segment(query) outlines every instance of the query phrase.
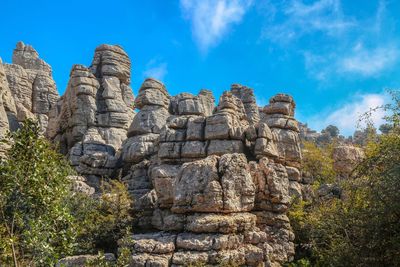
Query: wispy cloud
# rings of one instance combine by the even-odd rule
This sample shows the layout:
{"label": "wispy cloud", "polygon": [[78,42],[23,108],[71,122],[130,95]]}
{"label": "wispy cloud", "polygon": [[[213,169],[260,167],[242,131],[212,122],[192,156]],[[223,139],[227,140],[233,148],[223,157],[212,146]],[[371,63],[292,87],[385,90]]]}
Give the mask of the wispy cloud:
{"label": "wispy cloud", "polygon": [[360,77],[364,78],[369,77],[376,77],[395,66],[399,59],[400,55],[400,51],[398,47],[395,43],[383,44],[378,44],[375,46],[369,47],[365,47],[363,42],[357,42],[353,48],[345,49],[344,47],[323,53],[319,53],[311,51],[307,51],[303,52],[304,60],[306,69],[311,76],[318,80],[329,82],[331,78],[338,77],[338,76],[343,77],[355,78]]}
{"label": "wispy cloud", "polygon": [[195,0],[180,0],[180,6],[186,19],[190,20],[192,27],[192,32],[199,47],[203,52],[207,52],[209,48],[218,44],[229,31],[233,25],[241,22],[244,15],[251,5],[253,0],[203,0],[199,1]]}
{"label": "wispy cloud", "polygon": [[144,72],[143,71],[143,75],[145,78],[149,77],[154,78],[159,80],[163,80],[165,76],[166,76],[168,72],[167,67],[168,66],[166,62],[160,61],[159,59],[153,58],[155,59],[151,59],[146,65],[146,68]]}
{"label": "wispy cloud", "polygon": [[[368,18],[364,19],[348,15],[343,11],[341,0],[319,0],[310,2],[302,0],[289,0],[287,1],[269,2],[274,4],[274,19],[269,21],[263,31],[262,36],[276,44],[284,47],[286,51],[292,47],[303,56],[306,69],[312,78],[326,81],[339,76],[343,78],[363,78],[379,76],[392,68],[400,59],[399,38],[387,27],[390,20],[385,0],[377,1],[376,9]],[[296,46],[291,46],[295,40],[303,39],[301,50]]]}
{"label": "wispy cloud", "polygon": [[[351,97],[345,102],[335,108],[331,108],[326,110],[317,116],[308,119],[307,121],[311,128],[320,130],[331,124],[338,127],[343,135],[347,136],[352,134],[359,127],[365,127],[365,122],[360,120],[361,116],[372,109],[382,106],[390,102],[390,97],[385,93],[381,93],[379,94],[356,94]],[[384,121],[385,112],[383,109],[379,109],[371,114],[370,120],[377,126],[381,125]]]}
{"label": "wispy cloud", "polygon": [[372,76],[380,74],[383,71],[392,67],[397,60],[399,55],[399,49],[394,45],[384,45],[369,49],[364,47],[362,43],[358,43],[353,50],[351,54],[339,60],[338,68],[339,72],[346,73],[355,74],[359,74],[365,76]]}
{"label": "wispy cloud", "polygon": [[316,1],[310,4],[305,4],[301,1],[297,0],[293,0],[289,2],[284,2],[281,6],[281,15],[283,19],[282,23],[277,23],[270,25],[264,29],[263,34],[264,37],[276,42],[283,43],[287,43],[304,35],[319,32],[333,36],[341,33],[357,25],[357,23],[354,19],[344,16],[341,6],[340,0],[322,0]]}

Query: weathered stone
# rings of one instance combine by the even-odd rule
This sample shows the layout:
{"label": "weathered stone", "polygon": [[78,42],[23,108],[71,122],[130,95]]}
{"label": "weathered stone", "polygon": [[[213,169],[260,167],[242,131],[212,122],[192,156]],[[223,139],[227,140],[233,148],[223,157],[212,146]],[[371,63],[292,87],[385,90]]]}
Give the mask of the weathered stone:
{"label": "weathered stone", "polygon": [[168,208],[172,207],[173,201],[173,188],[176,177],[179,171],[180,165],[171,165],[163,164],[152,169],[151,174],[152,181],[158,198],[158,203],[160,207],[168,207]]}
{"label": "weathered stone", "polygon": [[256,188],[252,180],[246,158],[244,154],[225,154],[220,158],[218,167],[219,175],[221,175],[221,183],[223,194],[223,209],[230,211],[249,211],[253,208]]}
{"label": "weathered stone", "polygon": [[238,140],[211,140],[209,143],[207,151],[207,155],[223,155],[229,153],[243,153],[244,151],[244,146],[242,141]]}
{"label": "weathered stone", "polygon": [[175,242],[176,236],[175,234],[161,233],[149,233],[145,234],[136,234],[132,236],[133,241],[134,239],[133,250],[136,252],[142,252],[152,254],[168,254],[174,252],[175,248]]}
{"label": "weathered stone", "polygon": [[152,255],[153,254],[141,253],[134,253],[130,259],[129,266],[132,267],[166,267],[170,266],[170,262],[172,257],[172,254]]}
{"label": "weathered stone", "polygon": [[160,107],[162,108],[155,108],[143,109],[137,113],[132,122],[129,128],[128,133],[128,137],[136,135],[151,133],[160,134],[161,130],[165,124],[169,114],[167,109]]}
{"label": "weathered stone", "polygon": [[198,211],[203,212],[217,212],[223,210],[222,189],[219,179],[217,166],[218,162],[218,157],[212,156],[205,159],[189,163],[182,164],[181,170],[176,178],[174,190],[174,204],[172,208],[172,211],[181,213],[190,211],[194,212]]}
{"label": "weathered stone", "polygon": [[54,107],[59,97],[54,80],[53,81],[51,67],[41,59],[34,48],[19,42],[13,53],[13,64],[7,64],[3,66],[7,77],[8,87],[11,92],[13,101],[8,100],[6,105],[8,110],[15,104],[16,114],[16,118],[20,123],[27,118],[37,119],[43,132],[45,132],[48,124],[48,118],[50,109]]}
{"label": "weathered stone", "polygon": [[[81,176],[72,177],[74,190],[90,194],[99,188],[103,177],[114,178],[120,175],[133,199],[133,212],[141,215],[132,223],[136,233],[131,238],[133,242],[129,266],[185,266],[202,263],[208,266],[218,266],[226,264],[237,266],[277,266],[291,259],[294,251],[293,234],[286,214],[290,201],[290,195],[307,199],[311,190],[310,182],[303,178],[299,170],[301,159],[298,124],[294,117],[295,103],[290,96],[282,94],[272,97],[268,106],[263,109],[257,107],[253,90],[241,85],[232,85],[231,90],[223,93],[216,108],[212,92],[202,89],[198,95],[183,92],[171,98],[162,82],[149,78],[144,81],[135,100],[129,85],[131,77],[129,58],[120,46],[101,45],[97,48],[90,68],[80,65],[73,66],[66,93],[59,100],[51,74],[51,69],[31,47],[19,44],[14,53],[14,64],[6,65],[0,64],[0,136],[7,130],[19,127],[17,122],[30,117],[37,119],[50,138],[60,144],[61,150]],[[331,195],[329,190],[321,189],[321,197]],[[133,108],[138,108],[139,112],[135,116]]]}
{"label": "weathered stone", "polygon": [[348,145],[338,146],[334,148],[333,153],[333,161],[334,159],[333,167],[336,172],[343,178],[347,178],[351,173],[358,163],[360,163],[365,156],[362,149],[354,146]]}
{"label": "weathered stone", "polygon": [[250,213],[241,213],[219,214],[207,213],[209,214],[197,214],[191,215],[187,217],[187,222],[185,226],[185,230],[196,233],[222,233],[227,234],[232,233],[245,232],[254,229],[256,222],[257,216]]}
{"label": "weathered stone", "polygon": [[192,115],[211,116],[214,106],[214,98],[210,91],[202,90],[198,96],[193,95],[189,93],[182,93],[172,98],[170,106],[171,113],[179,115]]}
{"label": "weathered stone", "polygon": [[82,193],[88,195],[93,195],[95,192],[95,188],[94,188],[90,186],[86,183],[86,178],[82,176],[68,176],[67,178],[71,180],[72,182],[73,190],[76,192]]}
{"label": "weathered stone", "polygon": [[205,118],[203,117],[192,117],[188,119],[186,135],[186,139],[189,141],[200,141],[204,140],[204,134],[205,122]]}
{"label": "weathered stone", "polygon": [[196,141],[186,141],[182,147],[181,156],[183,158],[202,158],[206,157],[207,153],[206,148],[207,148],[207,144],[206,142]]}
{"label": "weathered stone", "polygon": [[126,140],[122,147],[123,147],[122,152],[124,162],[128,162],[137,163],[146,158],[157,152],[158,135],[150,133],[143,135],[135,136]]}
{"label": "weathered stone", "polygon": [[250,124],[256,124],[260,121],[260,117],[254,94],[253,89],[243,86],[239,84],[233,84],[231,87],[231,91],[237,98],[241,99],[242,103],[243,103],[247,119],[248,120]]}
{"label": "weathered stone", "polygon": [[183,231],[186,221],[186,216],[182,214],[177,214],[172,212],[168,209],[155,209],[153,213],[152,220],[152,224],[156,229],[166,231]]}

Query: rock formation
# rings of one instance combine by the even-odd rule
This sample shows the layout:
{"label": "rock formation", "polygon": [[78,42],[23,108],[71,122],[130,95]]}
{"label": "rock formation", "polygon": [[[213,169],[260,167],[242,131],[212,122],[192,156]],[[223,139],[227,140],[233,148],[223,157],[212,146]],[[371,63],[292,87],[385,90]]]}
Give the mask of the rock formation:
{"label": "rock formation", "polygon": [[127,132],[134,115],[133,93],[130,87],[130,59],[120,46],[101,45],[97,48],[90,68],[80,65],[74,65],[71,70],[69,82],[65,93],[51,111],[47,135],[54,141],[59,143],[63,153],[67,154],[72,164],[80,174],[86,176],[90,185],[98,188],[101,177],[114,177],[119,166],[121,144],[127,137]]}
{"label": "rock formation", "polygon": [[15,111],[12,105],[12,101],[4,101],[11,107],[7,107],[9,116],[9,126],[12,131],[19,125],[15,122],[20,122],[27,118],[33,118],[38,120],[44,132],[47,127],[49,112],[55,105],[59,96],[52,75],[51,67],[41,59],[35,49],[31,46],[19,42],[13,54],[12,60],[12,64],[4,64],[3,68],[5,72],[9,88],[15,104]]}
{"label": "rock formation", "polygon": [[[273,132],[268,125],[267,114],[261,120],[252,90],[246,87],[235,85],[221,96],[218,106],[214,108],[214,99],[210,92],[202,90],[197,96],[185,93],[170,98],[163,83],[148,78],[141,87],[135,103],[140,110],[130,126],[127,139],[123,146],[124,178],[134,199],[135,208],[142,215],[137,223],[137,229],[143,229],[147,233],[134,235],[132,266],[185,266],[198,263],[218,266],[227,263],[242,266],[258,266],[262,263],[276,265],[289,259],[294,255],[293,234],[286,214],[290,200],[289,193],[289,176],[299,179],[300,173],[296,168],[301,159],[297,132],[293,132],[293,138],[279,150],[278,143],[284,138]],[[291,116],[293,116],[294,101],[292,105]]]}
{"label": "rock formation", "polygon": [[[65,94],[57,100],[53,95],[50,84],[51,68],[39,59],[32,48],[18,45],[14,61],[18,67],[5,66],[6,72],[0,67],[0,129],[9,128],[15,116],[18,122],[23,116],[36,115],[50,140],[60,143],[61,149],[81,176],[70,177],[74,182],[75,190],[93,194],[93,187],[98,188],[101,179],[122,177],[134,201],[134,210],[142,215],[135,225],[130,266],[184,266],[201,263],[213,266],[228,264],[240,266],[277,266],[291,259],[294,254],[293,234],[286,214],[290,203],[290,194],[301,195],[303,183],[300,172],[301,155],[298,124],[294,117],[295,103],[289,95],[279,94],[271,98],[270,104],[259,111],[252,89],[236,84],[221,95],[217,107],[211,91],[201,90],[198,95],[186,93],[170,96],[165,86],[159,81],[149,78],[144,81],[135,100],[130,87],[130,59],[120,46],[101,45],[97,48],[91,66],[73,65]],[[28,97],[26,84],[31,84],[33,99]],[[36,73],[35,79],[30,83],[32,73]],[[140,110],[135,115],[134,108]],[[52,99],[46,102],[41,99]]]}
{"label": "rock formation", "polygon": [[351,173],[358,163],[360,163],[365,156],[363,151],[361,148],[350,145],[341,145],[334,148],[333,153],[333,161],[334,159],[333,167],[338,176],[339,179],[344,179],[348,178]]}
{"label": "rock formation", "polygon": [[17,111],[14,100],[13,96],[9,87],[5,71],[1,59],[0,60],[0,137],[4,137],[5,133],[9,130],[15,130],[18,126],[17,115]]}

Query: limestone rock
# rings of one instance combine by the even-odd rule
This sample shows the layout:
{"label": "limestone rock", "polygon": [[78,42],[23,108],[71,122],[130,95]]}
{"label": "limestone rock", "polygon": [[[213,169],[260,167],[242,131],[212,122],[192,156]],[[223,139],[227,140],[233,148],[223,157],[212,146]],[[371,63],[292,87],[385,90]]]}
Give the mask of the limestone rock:
{"label": "limestone rock", "polygon": [[334,162],[333,167],[340,177],[347,178],[351,173],[358,163],[360,163],[365,156],[362,149],[354,146],[348,145],[344,145],[342,146],[338,146],[334,148],[333,153],[333,158]]}
{"label": "limestone rock", "polygon": [[219,158],[215,156],[206,157],[206,159],[184,164],[175,180],[174,197],[172,211],[177,212],[230,212],[247,211],[251,210],[254,205],[255,187],[248,171],[247,160],[243,154],[227,154]]}
{"label": "limestone rock", "polygon": [[214,106],[214,98],[211,91],[206,90],[202,90],[199,95],[195,96],[189,93],[182,93],[176,96],[171,99],[170,109],[172,114],[183,115],[192,115],[211,116]]}
{"label": "limestone rock", "polygon": [[[101,45],[97,48],[90,68],[80,65],[74,65],[71,71],[68,86],[64,95],[54,109],[50,111],[50,120],[47,135],[51,138],[60,143],[63,153],[67,154],[79,173],[89,176],[110,177],[119,167],[119,151],[127,135],[128,127],[134,115],[133,107],[134,107],[132,90],[129,86],[130,80],[130,59],[120,46]],[[135,149],[129,148],[130,153],[126,158],[135,161]]]}
{"label": "limestone rock", "polygon": [[8,86],[13,100],[11,102],[8,92],[7,109],[12,111],[15,104],[15,112],[12,119],[15,129],[15,120],[21,122],[27,118],[37,119],[44,133],[46,131],[48,123],[50,110],[55,106],[59,97],[55,83],[52,77],[52,72],[51,68],[46,62],[39,58],[39,55],[33,47],[19,42],[13,53],[12,64],[5,64],[4,69],[7,79]]}
{"label": "limestone rock", "polygon": [[233,84],[231,87],[231,91],[237,98],[241,99],[242,103],[243,103],[247,119],[248,120],[250,124],[257,124],[260,120],[260,116],[257,104],[255,98],[254,94],[253,89],[243,86],[239,84]]}

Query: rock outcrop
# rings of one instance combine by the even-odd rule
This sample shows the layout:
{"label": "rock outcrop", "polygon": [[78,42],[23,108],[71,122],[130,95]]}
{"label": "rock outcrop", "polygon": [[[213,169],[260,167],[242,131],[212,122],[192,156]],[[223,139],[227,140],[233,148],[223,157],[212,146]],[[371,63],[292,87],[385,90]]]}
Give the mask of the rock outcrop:
{"label": "rock outcrop", "polygon": [[[221,95],[217,107],[211,91],[201,90],[198,95],[186,93],[170,96],[164,84],[150,77],[144,81],[135,100],[130,87],[130,59],[120,46],[101,45],[97,48],[91,66],[73,65],[67,89],[61,98],[53,97],[50,84],[51,68],[38,58],[35,51],[19,44],[15,54],[15,66],[6,66],[5,71],[0,67],[0,132],[25,116],[36,116],[50,139],[58,143],[80,176],[69,177],[74,181],[74,190],[90,194],[99,189],[100,179],[121,177],[133,198],[134,211],[141,215],[135,225],[130,266],[185,266],[202,263],[211,266],[230,264],[236,266],[278,266],[294,256],[294,238],[287,215],[291,195],[302,195],[304,183],[300,171],[301,155],[298,124],[294,117],[295,104],[291,96],[279,94],[271,98],[270,104],[259,111],[252,88],[236,84]],[[89,256],[68,259],[67,263],[84,260]],[[29,98],[27,85],[32,84],[31,94],[39,97]],[[44,95],[52,101],[41,101]],[[37,74],[30,84],[32,73]],[[134,108],[140,110],[135,115]]]}
{"label": "rock outcrop", "polygon": [[[290,202],[289,189],[289,176],[299,180],[300,174],[296,167],[301,160],[300,150],[295,150],[299,146],[297,134],[288,142],[287,148],[278,149],[278,144],[282,139],[268,127],[267,113],[261,120],[252,90],[246,87],[233,85],[231,91],[224,92],[219,101],[218,106],[214,107],[214,99],[209,91],[202,90],[197,96],[185,93],[170,97],[162,83],[148,78],[142,85],[135,103],[140,110],[131,124],[127,139],[123,146],[124,178],[134,199],[135,209],[143,215],[137,223],[137,227],[147,233],[132,235],[133,244],[132,266],[186,266],[200,263],[217,266],[224,264],[232,264],[242,266],[276,265],[290,259],[294,255],[293,235],[286,213]],[[293,116],[294,103],[290,115]]]}
{"label": "rock outcrop", "polygon": [[334,159],[333,167],[338,176],[339,179],[344,179],[348,178],[351,173],[358,163],[359,163],[364,159],[365,155],[362,149],[358,147],[351,145],[341,145],[334,148],[333,153],[333,161]]}
{"label": "rock outcrop", "polygon": [[[14,100],[16,115],[15,119],[14,107],[8,107],[9,117],[9,127],[13,130],[19,125],[14,122],[20,122],[27,118],[32,118],[38,120],[43,131],[46,130],[49,118],[49,112],[55,105],[59,96],[55,83],[52,77],[52,69],[46,62],[39,58],[39,55],[33,47],[19,42],[13,54],[12,60],[12,64],[5,64],[3,66],[7,79],[9,89]],[[12,102],[5,102],[12,106]]]}
{"label": "rock outcrop", "polygon": [[0,138],[4,136],[6,132],[10,130],[14,130],[18,127],[17,112],[13,96],[9,87],[5,71],[1,59],[0,60]]}
{"label": "rock outcrop", "polygon": [[50,114],[50,119],[46,134],[53,140],[59,143],[63,153],[67,155],[79,174],[86,176],[89,184],[97,188],[101,177],[115,177],[119,167],[120,157],[120,150],[123,142],[127,137],[128,128],[134,116],[133,94],[130,85],[130,59],[120,46],[101,45],[97,48],[90,68],[80,65],[74,65],[71,70],[69,82],[66,91]]}

